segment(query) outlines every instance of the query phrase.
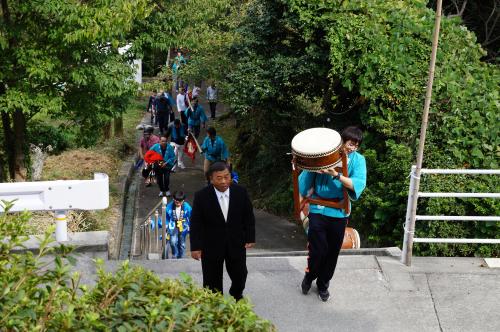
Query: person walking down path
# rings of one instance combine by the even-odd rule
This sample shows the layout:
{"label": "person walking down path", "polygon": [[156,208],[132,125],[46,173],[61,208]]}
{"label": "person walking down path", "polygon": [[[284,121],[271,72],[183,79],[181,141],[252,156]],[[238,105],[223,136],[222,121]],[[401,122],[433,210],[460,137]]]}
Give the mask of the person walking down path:
{"label": "person walking down path", "polygon": [[175,163],[175,154],[174,149],[171,145],[167,143],[167,138],[164,136],[162,136],[159,143],[152,146],[150,150],[154,151],[161,155],[163,159],[155,163],[154,170],[157,178],[157,182],[160,190],[159,197],[172,195],[169,190],[170,180],[170,174],[173,167]]}
{"label": "person walking down path", "polygon": [[[333,276],[342,244],[349,215],[342,209],[311,204],[309,216],[308,243],[308,256],[306,272],[301,284],[301,288],[304,295],[308,293],[313,281],[316,280],[319,298],[324,302],[328,301],[330,295],[328,290],[330,281]],[[350,200],[358,200],[366,185],[366,162],[364,157],[356,151],[362,141],[362,131],[356,127],[346,127],[341,134],[343,144],[342,149],[348,156],[348,174],[339,173],[334,167],[317,172],[303,171],[299,177],[299,190],[302,197],[307,196],[312,188],[312,198],[321,197],[339,201],[343,200],[343,187],[347,189]]]}
{"label": "person walking down path", "polygon": [[163,97],[164,95],[166,99],[167,98],[169,105],[169,115],[168,124],[172,123],[175,119],[174,105],[175,107],[176,103],[173,98],[167,90],[163,91]]}
{"label": "person walking down path", "polygon": [[218,91],[214,81],[207,89],[207,91],[206,96],[209,103],[210,110],[211,114],[211,119],[215,119],[217,102],[218,96]]}
{"label": "person walking down path", "polygon": [[181,87],[178,94],[177,95],[176,100],[177,110],[179,113],[183,112],[186,108],[186,99],[185,101],[186,96],[185,92],[184,87]]}
{"label": "person walking down path", "polygon": [[151,179],[150,175],[153,170],[153,165],[148,163],[144,160],[144,156],[151,147],[160,142],[160,138],[153,134],[154,130],[153,126],[148,126],[144,129],[143,136],[140,141],[139,145],[138,154],[140,159],[143,160],[143,166],[142,175],[145,179],[146,186],[151,186]]}
{"label": "person walking down path", "polygon": [[166,222],[170,236],[170,242],[173,258],[183,258],[186,248],[186,238],[189,233],[192,208],[185,200],[186,196],[183,191],[176,191],[173,195],[173,201],[167,204],[166,209]]}
{"label": "person walking down path", "polygon": [[168,127],[169,120],[172,116],[174,114],[171,106],[169,101],[166,96],[162,93],[159,99],[157,110],[158,124],[161,136],[162,134],[163,136],[166,130],[167,130],[167,125]]}
{"label": "person walking down path", "polygon": [[213,127],[209,127],[207,130],[207,135],[204,140],[201,146],[202,153],[205,155],[204,165],[203,166],[205,176],[209,181],[208,172],[209,168],[213,163],[221,161],[227,163],[229,156],[229,152],[227,147],[224,141],[221,137],[216,134],[216,129]]}
{"label": "person walking down path", "polygon": [[192,132],[197,139],[200,133],[200,128],[202,125],[205,129],[205,125],[208,119],[207,119],[204,108],[199,104],[198,98],[193,98],[192,106],[193,110],[189,107],[185,109],[186,118],[188,119],[188,130]]}
{"label": "person walking down path", "polygon": [[[187,133],[184,127],[179,119],[175,119],[174,122],[169,125],[166,133],[164,137],[171,137],[171,144],[173,145],[177,162],[176,166],[178,166],[182,169],[186,168],[183,161],[184,151],[184,146],[186,139]],[[175,170],[175,165],[174,168]]]}
{"label": "person walking down path", "polygon": [[192,259],[201,260],[203,280],[203,286],[223,294],[223,266],[225,261],[227,271],[232,283],[229,292],[237,301],[243,297],[243,291],[247,280],[246,250],[255,246],[255,219],[252,204],[246,189],[232,182],[227,163],[217,162],[210,167],[209,172],[211,184],[195,193],[191,221],[191,229],[190,238]]}

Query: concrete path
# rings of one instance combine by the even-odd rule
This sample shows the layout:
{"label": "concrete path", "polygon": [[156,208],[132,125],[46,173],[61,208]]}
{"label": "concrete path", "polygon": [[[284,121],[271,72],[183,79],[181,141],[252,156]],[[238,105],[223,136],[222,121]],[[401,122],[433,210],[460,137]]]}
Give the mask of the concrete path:
{"label": "concrete path", "polygon": [[[306,256],[264,257],[249,257],[247,261],[249,273],[245,295],[254,305],[256,313],[274,323],[279,331],[293,332],[308,331],[414,331],[418,332],[433,331],[500,331],[500,269],[491,269],[483,266],[484,260],[477,258],[447,258],[413,257],[413,266],[409,268],[399,263],[399,257],[366,255],[341,255],[330,289],[332,296],[327,303],[319,301],[314,284],[308,295],[302,295],[299,286],[306,260]],[[159,274],[162,278],[179,276],[180,272],[189,273],[197,283],[201,284],[201,263],[190,259],[159,261],[133,261],[132,264],[140,265]],[[91,284],[95,281],[95,269],[89,255],[79,258],[76,269],[83,273],[83,282]],[[120,265],[121,261],[106,261],[106,269],[113,271]],[[227,294],[230,282],[225,273],[224,278],[224,289]]]}

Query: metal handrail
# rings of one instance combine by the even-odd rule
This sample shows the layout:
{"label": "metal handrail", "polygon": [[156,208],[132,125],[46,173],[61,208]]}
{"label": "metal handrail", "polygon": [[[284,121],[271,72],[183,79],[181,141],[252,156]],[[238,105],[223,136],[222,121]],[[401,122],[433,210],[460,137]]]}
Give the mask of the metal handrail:
{"label": "metal handrail", "polygon": [[[410,175],[410,184],[405,225],[404,230],[403,251],[401,261],[404,264],[409,265],[411,262],[411,254],[413,243],[470,243],[493,244],[500,244],[500,239],[469,239],[465,238],[461,239],[439,238],[418,238],[414,237],[414,225],[411,221],[411,211],[416,210],[416,206],[412,206],[413,202],[412,196],[415,186],[416,178],[416,166],[413,165]],[[500,216],[458,216],[416,215],[414,220],[441,221],[493,221],[500,222]],[[480,175],[500,175],[500,170],[486,169],[478,169],[474,170],[466,169],[426,169],[422,168],[420,174],[457,174]],[[427,192],[416,192],[417,198],[424,197],[432,198],[437,197],[476,198],[500,198],[500,193],[463,193],[435,192],[431,193]],[[415,200],[415,205],[418,203]]]}
{"label": "metal handrail", "polygon": [[[167,238],[165,216],[165,210],[167,203],[165,196],[151,209],[143,220],[136,227],[136,231],[139,231],[140,237],[140,254],[149,258],[151,253],[158,254],[160,258],[167,259],[168,254]],[[160,240],[160,236],[158,228],[158,222],[161,215],[162,219],[162,224],[161,243]],[[152,232],[151,225],[152,223],[154,226]]]}

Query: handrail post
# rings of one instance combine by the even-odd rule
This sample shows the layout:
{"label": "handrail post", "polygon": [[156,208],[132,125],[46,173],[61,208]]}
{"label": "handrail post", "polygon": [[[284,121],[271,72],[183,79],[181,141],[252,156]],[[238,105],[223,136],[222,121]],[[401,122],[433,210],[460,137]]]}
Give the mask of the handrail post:
{"label": "handrail post", "polygon": [[166,233],[167,225],[166,219],[167,212],[166,214],[167,198],[163,196],[162,203],[161,211],[162,213],[162,243],[161,256],[159,256],[163,259],[167,258],[166,252],[166,248],[167,244],[166,237],[167,231]]}
{"label": "handrail post", "polygon": [[402,263],[409,266],[411,263],[412,250],[415,224],[411,222],[411,217],[412,205],[414,201],[413,198],[414,191],[416,178],[416,167],[414,164],[411,169],[410,177],[409,192],[408,196],[406,216],[405,220],[404,231],[403,249],[402,253],[401,262]]}
{"label": "handrail post", "polygon": [[56,241],[61,242],[68,241],[67,226],[67,211],[65,210],[59,210],[55,212],[55,216],[56,226],[55,235]]}
{"label": "handrail post", "polygon": [[159,234],[158,229],[159,217],[159,213],[157,209],[155,212],[155,229],[154,233],[155,241],[155,253],[158,253],[159,249]]}

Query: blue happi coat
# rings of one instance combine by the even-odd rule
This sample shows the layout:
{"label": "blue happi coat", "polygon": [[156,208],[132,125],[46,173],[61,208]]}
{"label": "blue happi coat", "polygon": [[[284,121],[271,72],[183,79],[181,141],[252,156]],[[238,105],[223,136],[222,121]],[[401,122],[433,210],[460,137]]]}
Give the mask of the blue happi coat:
{"label": "blue happi coat", "polygon": [[[310,189],[313,188],[312,198],[332,198],[343,199],[343,187],[340,180],[335,179],[330,175],[307,171],[303,171],[299,177],[299,191],[302,196],[307,196]],[[366,186],[366,179],[367,175],[365,158],[357,152],[353,152],[349,154],[348,169],[348,176],[352,181],[354,190],[347,190],[350,200],[357,200],[360,196]],[[341,218],[349,216],[343,209],[338,209],[314,204],[310,204],[310,213],[321,214],[330,217]]]}
{"label": "blue happi coat", "polygon": [[[163,159],[166,164],[171,168],[174,166],[176,157],[175,152],[173,148],[170,144],[167,144],[165,154],[163,155]],[[162,153],[160,143],[156,143],[158,144],[153,145],[150,149],[162,155]]]}
{"label": "blue happi coat", "polygon": [[179,233],[185,236],[189,233],[190,225],[190,221],[192,209],[189,203],[185,202],[181,205],[181,216],[180,220],[177,220],[177,216],[175,212],[176,207],[174,201],[172,201],[166,205],[166,223],[168,226],[167,230],[171,236]]}
{"label": "blue happi coat", "polygon": [[184,112],[185,112],[186,118],[188,118],[188,126],[191,127],[201,125],[199,124],[204,123],[208,120],[207,119],[204,109],[201,105],[197,105],[196,107],[193,107],[194,112],[192,112],[190,108],[186,108]]}
{"label": "blue happi coat", "polygon": [[213,141],[207,136],[204,140],[201,146],[202,151],[205,153],[206,159],[212,162],[219,161],[225,161],[229,158],[229,153],[226,144],[220,136],[216,136],[215,140]]}

